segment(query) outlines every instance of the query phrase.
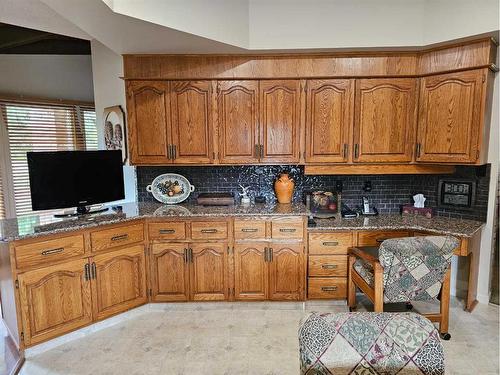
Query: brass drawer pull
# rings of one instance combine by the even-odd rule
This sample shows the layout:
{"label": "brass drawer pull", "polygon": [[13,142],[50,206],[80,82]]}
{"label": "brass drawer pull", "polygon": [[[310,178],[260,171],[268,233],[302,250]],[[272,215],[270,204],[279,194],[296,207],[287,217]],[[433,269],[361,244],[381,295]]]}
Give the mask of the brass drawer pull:
{"label": "brass drawer pull", "polygon": [[336,241],[332,241],[328,242],[329,241],[325,242],[322,242],[322,245],[325,246],[338,246],[339,244],[340,243]]}
{"label": "brass drawer pull", "polygon": [[219,231],[216,229],[203,229],[202,228],[201,233],[216,233]]}
{"label": "brass drawer pull", "polygon": [[64,251],[64,249],[65,248],[62,247],[58,248],[42,251],[42,253],[40,254],[44,255],[42,256],[49,255],[60,253]]}
{"label": "brass drawer pull", "polygon": [[170,234],[175,233],[175,229],[160,229],[159,232],[161,234]]}
{"label": "brass drawer pull", "polygon": [[241,231],[244,232],[256,232],[259,230],[256,228],[242,228]]}
{"label": "brass drawer pull", "polygon": [[90,268],[90,266],[87,262],[84,267],[85,275],[85,280],[88,281],[91,279]]}
{"label": "brass drawer pull", "polygon": [[278,231],[283,232],[292,232],[292,233],[297,231],[297,229],[293,228],[282,228]]}
{"label": "brass drawer pull", "polygon": [[334,264],[325,264],[321,266],[324,269],[337,269],[338,267],[338,265]]}
{"label": "brass drawer pull", "polygon": [[329,287],[322,287],[321,290],[327,292],[332,292],[337,290],[337,286],[331,286]]}
{"label": "brass drawer pull", "polygon": [[111,241],[117,241],[126,239],[130,236],[127,234],[123,234],[121,235],[115,236],[111,238]]}
{"label": "brass drawer pull", "polygon": [[96,279],[97,275],[96,265],[94,261],[91,265],[91,270],[90,275],[92,279]]}

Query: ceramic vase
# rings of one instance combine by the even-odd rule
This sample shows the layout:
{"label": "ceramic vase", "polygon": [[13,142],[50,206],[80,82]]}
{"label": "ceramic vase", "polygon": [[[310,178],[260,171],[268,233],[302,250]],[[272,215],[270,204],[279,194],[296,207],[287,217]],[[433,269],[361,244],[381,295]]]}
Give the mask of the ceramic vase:
{"label": "ceramic vase", "polygon": [[288,173],[280,173],[274,184],[275,193],[277,198],[278,202],[284,204],[289,204],[292,200],[295,183]]}

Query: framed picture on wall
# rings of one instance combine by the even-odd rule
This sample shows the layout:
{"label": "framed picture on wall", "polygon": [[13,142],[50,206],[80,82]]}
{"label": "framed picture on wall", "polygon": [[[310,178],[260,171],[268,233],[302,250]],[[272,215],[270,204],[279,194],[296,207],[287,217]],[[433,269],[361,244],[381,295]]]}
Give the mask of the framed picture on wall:
{"label": "framed picture on wall", "polygon": [[123,163],[125,164],[127,157],[126,129],[125,122],[125,114],[121,106],[114,106],[105,108],[103,114],[103,125],[105,149],[108,150],[121,150]]}

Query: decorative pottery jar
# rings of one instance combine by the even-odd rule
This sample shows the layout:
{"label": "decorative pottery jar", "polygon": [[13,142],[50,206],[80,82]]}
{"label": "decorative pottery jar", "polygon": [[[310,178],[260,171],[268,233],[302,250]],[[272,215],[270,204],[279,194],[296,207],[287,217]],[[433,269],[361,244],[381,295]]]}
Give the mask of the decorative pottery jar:
{"label": "decorative pottery jar", "polygon": [[287,172],[283,172],[279,174],[279,175],[274,184],[275,193],[277,198],[278,202],[283,204],[287,204],[291,203],[293,195],[295,184],[294,180],[291,178]]}

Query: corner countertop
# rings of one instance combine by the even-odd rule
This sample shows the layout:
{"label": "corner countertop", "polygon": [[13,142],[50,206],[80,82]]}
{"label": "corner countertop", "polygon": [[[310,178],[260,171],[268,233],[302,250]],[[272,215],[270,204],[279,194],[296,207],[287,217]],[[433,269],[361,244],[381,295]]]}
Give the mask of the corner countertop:
{"label": "corner countertop", "polygon": [[380,214],[381,215],[370,217],[360,217],[352,219],[339,218],[331,219],[315,219],[316,226],[307,228],[311,231],[360,230],[404,230],[425,231],[461,237],[471,237],[483,227],[485,223],[477,221],[444,217],[439,217],[427,218],[423,216],[416,215]]}
{"label": "corner countertop", "polygon": [[246,206],[241,205],[225,206],[201,206],[193,204],[165,205],[157,203],[123,203],[121,211],[110,210],[83,217],[63,218],[56,218],[52,215],[42,215],[22,216],[12,219],[0,220],[0,242],[9,242],[22,239],[63,232],[94,227],[101,225],[110,224],[145,218],[192,217],[234,217],[257,216],[308,216],[308,211],[303,203],[282,204],[254,204]]}

